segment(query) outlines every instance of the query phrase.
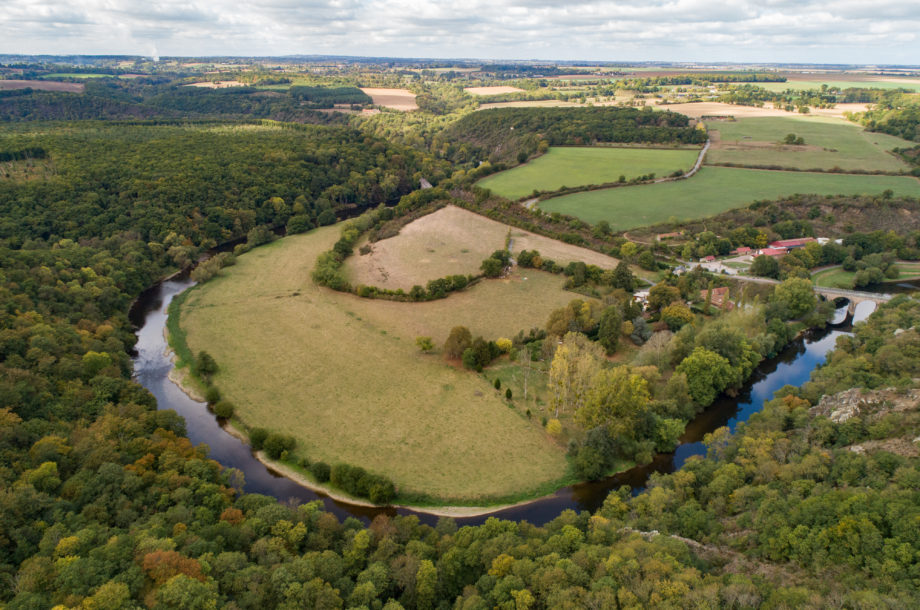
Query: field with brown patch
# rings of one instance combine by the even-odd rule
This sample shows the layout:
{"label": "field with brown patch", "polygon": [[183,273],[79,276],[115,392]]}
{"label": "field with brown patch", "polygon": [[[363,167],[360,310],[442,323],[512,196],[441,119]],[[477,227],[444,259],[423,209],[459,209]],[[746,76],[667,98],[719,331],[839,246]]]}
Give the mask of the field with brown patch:
{"label": "field with brown patch", "polygon": [[385,88],[361,88],[361,90],[372,98],[374,105],[381,106],[401,111],[409,111],[418,109],[415,99],[417,95],[405,89]]}
{"label": "field with brown patch", "polygon": [[476,96],[494,95],[523,92],[525,90],[511,86],[485,86],[483,87],[468,87],[464,89],[467,93]]}
{"label": "field with brown patch", "polygon": [[405,226],[397,236],[370,244],[371,253],[363,255],[357,253],[346,261],[346,272],[353,283],[408,290],[414,285],[424,285],[430,280],[455,274],[477,274],[482,261],[495,251],[504,248],[509,229],[512,241],[512,251],[515,255],[523,250],[538,250],[543,258],[551,259],[563,265],[573,261],[581,261],[609,269],[619,263],[616,259],[585,248],[578,247],[509,226],[455,206],[448,206],[422,217]]}
{"label": "field with brown patch", "polygon": [[[696,118],[704,116],[732,116],[736,118],[757,117],[794,117],[802,115],[779,108],[774,108],[769,102],[762,107],[746,106],[714,102],[698,102],[694,103],[664,104],[652,107],[661,110],[668,110]],[[864,112],[869,104],[855,103],[843,103],[829,109],[823,109],[811,108],[810,115],[842,118],[846,112]]]}
{"label": "field with brown patch", "polygon": [[30,88],[34,90],[63,92],[82,93],[85,89],[84,83],[75,83],[55,81],[21,80],[0,80],[0,90],[14,90]]}
{"label": "field with brown patch", "polygon": [[232,81],[216,81],[212,82],[210,81],[198,82],[185,85],[185,86],[201,88],[220,89],[224,88],[241,87],[248,86],[244,83],[234,80]]}

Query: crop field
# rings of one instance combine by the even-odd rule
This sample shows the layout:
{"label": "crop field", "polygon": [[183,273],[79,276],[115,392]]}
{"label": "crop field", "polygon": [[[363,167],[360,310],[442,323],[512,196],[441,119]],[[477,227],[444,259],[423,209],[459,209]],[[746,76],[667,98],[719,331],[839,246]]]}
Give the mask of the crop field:
{"label": "crop field", "polygon": [[764,199],[774,199],[795,194],[879,194],[890,188],[897,194],[915,197],[920,196],[920,181],[911,177],[902,177],[758,170],[716,167],[705,167],[690,179],[647,185],[638,185],[584,192],[546,200],[539,203],[540,208],[548,212],[558,212],[575,216],[589,223],[607,220],[615,230],[623,230],[666,221],[672,218],[679,220],[701,218]]}
{"label": "crop field", "polygon": [[85,85],[81,83],[39,80],[0,80],[0,90],[14,90],[30,88],[35,90],[82,93],[85,89]]}
{"label": "crop field", "polygon": [[409,111],[418,109],[415,99],[416,95],[405,89],[381,88],[361,88],[361,90],[372,98],[374,105],[381,106],[401,111]]}
{"label": "crop field", "polygon": [[554,191],[566,186],[570,187],[615,182],[621,175],[628,179],[653,173],[660,177],[668,175],[678,170],[686,171],[692,168],[699,153],[698,149],[669,150],[632,147],[617,148],[611,147],[552,147],[545,154],[528,163],[488,177],[478,182],[478,186],[490,189],[501,196],[511,199],[517,199],[529,195],[535,190]]}
{"label": "crop field", "polygon": [[[812,275],[812,280],[817,286],[848,289],[853,288],[856,273],[847,271],[840,267],[829,268],[817,272]],[[899,271],[899,276],[891,282],[910,280],[920,278],[920,262],[902,262],[900,261],[895,264]]]}
{"label": "crop field", "polygon": [[[705,161],[713,163],[733,163],[747,165],[773,165],[797,169],[830,169],[838,167],[844,170],[893,171],[909,169],[903,161],[888,152],[895,147],[910,147],[912,143],[890,135],[865,131],[858,125],[837,119],[816,117],[746,118],[734,121],[711,121],[706,124],[714,141]],[[802,137],[806,144],[798,146],[782,145],[781,141],[789,132]]]}
{"label": "crop field", "polygon": [[415,335],[430,335],[439,346],[455,324],[468,324],[474,334],[510,336],[522,328],[542,325],[552,309],[568,302],[574,295],[562,291],[563,277],[536,272],[504,280],[487,281],[446,299],[427,303],[399,303],[364,299],[315,286],[309,278],[315,259],[339,238],[338,226],[286,238],[247,253],[219,277],[192,291],[182,308],[181,323],[192,351],[207,350],[221,367],[214,381],[225,397],[236,404],[238,416],[246,425],[281,430],[299,438],[299,452],[315,460],[352,463],[391,477],[402,491],[426,493],[446,501],[473,503],[523,494],[559,481],[566,473],[565,451],[545,435],[537,417],[529,420],[519,408],[511,408],[483,376],[451,366],[438,354],[422,354],[415,345]]}
{"label": "crop field", "polygon": [[595,251],[568,244],[515,228],[455,206],[447,206],[404,226],[397,236],[373,243],[371,253],[362,255],[357,252],[346,261],[345,268],[351,282],[387,288],[409,290],[415,284],[424,285],[430,280],[456,274],[478,274],[481,262],[497,250],[503,249],[510,228],[513,254],[525,250],[538,250],[542,256],[563,264],[574,261],[582,261],[604,268],[613,268],[618,261]]}
{"label": "crop field", "polygon": [[792,80],[782,83],[755,83],[759,86],[769,91],[780,92],[790,89],[795,90],[805,90],[820,89],[823,84],[841,89],[852,88],[864,88],[893,89],[902,88],[914,91],[920,91],[920,80],[914,79],[900,79],[892,77],[881,77],[876,79],[854,80]]}
{"label": "crop field", "polygon": [[[796,113],[787,111],[782,108],[774,108],[769,102],[762,107],[736,105],[717,102],[687,102],[689,103],[666,104],[651,107],[661,110],[668,110],[696,118],[707,116],[733,116],[737,118],[756,117],[797,117]],[[866,110],[868,105],[863,103],[841,103],[832,108],[825,109],[811,108],[809,116],[821,116],[842,118],[848,112],[862,112]]]}

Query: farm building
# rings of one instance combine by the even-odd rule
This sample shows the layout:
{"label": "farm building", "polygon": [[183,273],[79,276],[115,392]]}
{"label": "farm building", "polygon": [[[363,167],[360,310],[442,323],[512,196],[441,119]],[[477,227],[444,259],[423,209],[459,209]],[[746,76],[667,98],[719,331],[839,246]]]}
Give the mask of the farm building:
{"label": "farm building", "polygon": [[[712,289],[711,298],[710,302],[712,306],[724,311],[730,311],[734,308],[734,304],[730,299],[730,292],[728,287],[720,287]],[[706,299],[708,290],[702,290],[700,293],[700,298],[704,300]]]}
{"label": "farm building", "polygon": [[802,238],[782,240],[775,241],[769,244],[770,248],[790,250],[791,249],[802,247],[809,243],[816,242],[815,238],[811,237],[805,237],[807,238]]}

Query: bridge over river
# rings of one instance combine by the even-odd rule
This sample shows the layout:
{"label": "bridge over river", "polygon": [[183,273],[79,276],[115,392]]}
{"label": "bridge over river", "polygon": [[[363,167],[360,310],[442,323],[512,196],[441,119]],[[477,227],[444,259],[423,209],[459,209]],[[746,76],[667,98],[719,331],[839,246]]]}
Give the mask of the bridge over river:
{"label": "bridge over river", "polygon": [[[830,300],[841,298],[849,300],[848,312],[852,314],[859,303],[866,301],[872,301],[878,305],[892,299],[894,295],[883,293],[867,292],[844,289],[826,287],[814,286],[815,293],[821,295]],[[732,279],[753,283],[770,284],[779,284],[780,282],[774,279],[739,275],[732,275]]]}

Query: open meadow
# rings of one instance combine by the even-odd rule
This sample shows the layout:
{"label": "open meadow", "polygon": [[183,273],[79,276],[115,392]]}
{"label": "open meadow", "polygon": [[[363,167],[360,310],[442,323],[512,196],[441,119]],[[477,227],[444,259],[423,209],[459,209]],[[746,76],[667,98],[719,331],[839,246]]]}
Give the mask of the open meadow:
{"label": "open meadow", "polygon": [[485,86],[481,87],[467,87],[463,89],[470,95],[479,96],[496,95],[503,94],[524,92],[524,90],[520,88],[511,86]]}
{"label": "open meadow", "polygon": [[700,151],[696,148],[675,150],[635,147],[552,147],[543,155],[523,165],[487,177],[477,183],[479,187],[488,188],[497,194],[510,199],[517,199],[530,195],[534,190],[545,191],[554,191],[566,186],[571,187],[616,182],[621,175],[627,180],[652,173],[662,177],[677,171],[689,171],[693,166]]}
{"label": "open meadow", "polygon": [[[790,112],[782,108],[774,108],[770,102],[761,107],[730,104],[718,102],[687,102],[689,103],[661,104],[652,107],[659,110],[668,110],[696,118],[712,116],[732,116],[737,118],[756,117],[794,117],[799,116],[794,112]],[[867,109],[868,104],[860,103],[840,103],[831,108],[811,108],[809,115],[842,118],[848,113],[863,112]]]}
{"label": "open meadow", "polygon": [[509,230],[512,241],[511,249],[514,255],[524,250],[538,250],[542,256],[563,265],[573,261],[581,261],[607,269],[615,267],[618,261],[595,251],[555,240],[512,227],[456,206],[446,206],[403,227],[397,236],[371,243],[371,253],[361,255],[357,252],[345,261],[346,274],[352,283],[370,285],[384,288],[409,290],[414,285],[424,285],[430,280],[456,274],[478,274],[482,261],[497,250],[504,249]]}
{"label": "open meadow", "polygon": [[85,85],[81,83],[41,80],[0,80],[0,90],[17,90],[29,88],[34,90],[63,92],[82,93],[85,89]]}
{"label": "open meadow", "polygon": [[913,91],[920,91],[920,80],[909,78],[885,77],[865,77],[867,78],[841,79],[831,79],[827,80],[815,79],[800,80],[796,79],[791,79],[786,82],[778,82],[756,83],[756,85],[769,91],[780,92],[791,89],[796,91],[807,90],[819,90],[825,84],[829,87],[837,87],[841,89],[854,88],[895,89],[901,88]]}
{"label": "open meadow", "polygon": [[[834,118],[789,116],[745,118],[734,121],[706,121],[714,144],[706,156],[706,163],[732,163],[744,165],[777,166],[804,170],[811,169],[875,170],[896,172],[909,169],[908,165],[888,151],[898,147],[911,147],[912,143],[894,136],[866,131],[859,125]],[[805,145],[786,145],[781,142],[790,133],[803,138]]]}
{"label": "open meadow", "polygon": [[538,418],[528,419],[519,408],[511,408],[483,376],[450,365],[438,354],[422,354],[414,343],[417,335],[429,335],[440,346],[452,326],[466,324],[474,334],[494,338],[544,324],[551,310],[578,296],[562,291],[564,278],[530,270],[508,279],[486,281],[446,299],[424,303],[402,303],[364,299],[317,286],[309,279],[314,260],[339,238],[338,225],[283,239],[246,254],[217,278],[192,291],[182,307],[180,323],[192,351],[207,350],[221,367],[214,380],[224,396],[236,404],[238,417],[248,426],[262,426],[297,436],[300,452],[314,460],[355,464],[392,478],[403,492],[427,494],[447,502],[478,503],[532,493],[561,480],[566,474],[565,452],[543,432]]}
{"label": "open meadow", "polygon": [[879,194],[890,188],[897,194],[915,197],[920,196],[920,181],[911,177],[903,177],[759,170],[717,167],[704,167],[690,179],[646,185],[636,185],[584,192],[540,201],[539,207],[547,212],[558,212],[575,216],[592,224],[606,219],[615,230],[623,230],[665,221],[674,218],[680,220],[705,217],[759,200],[775,199],[795,194]]}
{"label": "open meadow", "polygon": [[[853,289],[856,272],[848,271],[838,266],[815,272],[812,276],[812,280],[817,286],[833,288]],[[920,279],[920,262],[908,261],[898,261],[895,265],[899,272],[898,277],[889,281],[894,282]]]}

